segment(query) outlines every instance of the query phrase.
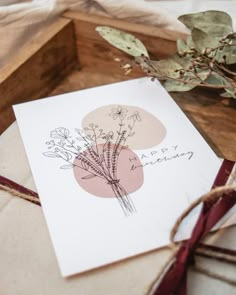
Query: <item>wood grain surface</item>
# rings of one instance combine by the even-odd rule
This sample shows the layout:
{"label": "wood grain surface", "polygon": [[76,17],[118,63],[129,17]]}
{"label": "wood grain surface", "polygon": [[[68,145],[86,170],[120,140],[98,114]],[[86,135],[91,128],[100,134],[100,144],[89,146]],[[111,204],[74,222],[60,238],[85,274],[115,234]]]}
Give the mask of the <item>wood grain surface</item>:
{"label": "wood grain surface", "polygon": [[0,133],[6,129],[15,119],[12,109],[13,104],[36,99],[46,96],[77,64],[77,59],[75,47],[73,26],[71,21],[63,18],[59,18],[43,31],[38,34],[12,58],[10,63],[3,67],[0,72]]}
{"label": "wood grain surface", "polygon": [[110,73],[110,67],[112,67],[112,73],[120,73],[120,70],[114,64],[114,58],[118,57],[122,59],[126,59],[128,55],[113,47],[102,39],[99,34],[95,30],[97,26],[109,26],[132,33],[134,35],[142,41],[148,49],[151,57],[162,58],[176,52],[176,40],[180,37],[186,37],[186,35],[178,32],[175,32],[145,25],[129,23],[124,21],[92,15],[87,15],[77,12],[68,12],[64,14],[64,16],[74,21],[75,33],[79,62],[82,67],[88,66],[89,67],[93,67],[98,71]]}

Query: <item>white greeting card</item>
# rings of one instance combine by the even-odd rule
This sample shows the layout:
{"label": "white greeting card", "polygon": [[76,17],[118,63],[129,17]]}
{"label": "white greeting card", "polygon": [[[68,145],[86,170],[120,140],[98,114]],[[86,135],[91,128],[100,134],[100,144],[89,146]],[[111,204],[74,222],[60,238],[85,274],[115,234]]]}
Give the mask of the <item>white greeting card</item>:
{"label": "white greeting card", "polygon": [[85,271],[149,251],[168,244],[169,232],[176,219],[192,201],[210,189],[221,163],[202,137],[159,83],[144,78],[75,92],[17,105],[14,109],[48,226],[60,267],[62,275],[67,276]]}

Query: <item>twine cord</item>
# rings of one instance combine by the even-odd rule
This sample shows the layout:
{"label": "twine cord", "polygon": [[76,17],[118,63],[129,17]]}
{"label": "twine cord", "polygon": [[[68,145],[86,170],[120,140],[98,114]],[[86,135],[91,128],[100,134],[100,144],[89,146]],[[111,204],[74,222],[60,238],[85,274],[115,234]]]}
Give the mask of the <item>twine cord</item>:
{"label": "twine cord", "polygon": [[[225,194],[236,190],[236,184],[232,185],[227,185],[214,188],[213,189],[196,200],[185,210],[177,220],[172,229],[170,233],[170,241],[171,243],[169,247],[172,249],[175,249],[173,254],[167,261],[160,271],[156,278],[151,285],[147,293],[149,295],[155,295],[155,291],[160,282],[167,272],[168,272],[169,268],[175,260],[176,254],[181,247],[183,242],[181,243],[176,243],[174,240],[176,234],[182,222],[196,206],[203,202],[217,201]],[[219,259],[226,262],[235,263],[236,261],[236,256],[226,254],[220,251],[221,248],[215,247],[219,250],[217,251],[207,249],[208,245],[201,244],[199,248],[196,249],[194,253],[198,255],[206,257],[211,258]],[[215,279],[221,280],[231,285],[236,285],[236,281],[223,275],[217,274],[211,271],[206,269],[199,266],[194,265],[194,269],[199,272]],[[206,249],[203,248],[206,247]]]}
{"label": "twine cord", "polygon": [[182,222],[189,214],[192,210],[200,204],[206,201],[214,201],[220,199],[224,193],[227,193],[231,191],[236,190],[236,185],[227,185],[223,186],[214,188],[210,191],[193,202],[181,215],[177,220],[174,225],[170,233],[170,240],[171,244],[176,244],[176,242],[174,240],[176,234]]}
{"label": "twine cord", "polygon": [[[214,188],[209,192],[196,200],[185,210],[177,220],[172,229],[170,234],[170,238],[171,244],[169,247],[173,251],[170,258],[168,260],[163,266],[154,282],[151,285],[147,294],[150,295],[155,295],[155,290],[161,280],[167,272],[169,268],[173,262],[176,258],[176,254],[178,251],[179,247],[181,247],[182,243],[177,243],[173,240],[182,222],[189,214],[193,209],[201,203],[207,201],[216,201],[220,199],[224,194],[236,190],[236,185],[227,185],[223,186]],[[236,263],[236,255],[225,253],[220,251],[221,248],[216,248],[219,250],[215,251],[213,249],[209,249],[207,245],[201,244],[195,251],[195,255],[200,255],[205,257],[219,259],[225,261],[225,262]],[[15,188],[8,184],[0,184],[0,189],[5,191],[15,196],[34,203],[40,206],[40,201],[35,192],[29,193],[25,193]],[[194,265],[194,269],[199,272],[215,279],[221,280],[229,284],[236,286],[236,281],[223,275],[217,274],[211,271],[206,269],[199,266]]]}
{"label": "twine cord", "polygon": [[193,269],[198,272],[204,275],[208,275],[207,276],[217,280],[219,280],[231,285],[236,286],[236,280],[233,279],[217,273],[215,273],[211,271],[200,266],[196,266],[196,264]]}
{"label": "twine cord", "polygon": [[201,245],[195,250],[195,253],[196,255],[208,258],[212,258],[229,263],[236,263],[236,255],[235,251],[230,250],[223,248],[218,247],[214,247],[210,245],[203,244],[199,244]]}

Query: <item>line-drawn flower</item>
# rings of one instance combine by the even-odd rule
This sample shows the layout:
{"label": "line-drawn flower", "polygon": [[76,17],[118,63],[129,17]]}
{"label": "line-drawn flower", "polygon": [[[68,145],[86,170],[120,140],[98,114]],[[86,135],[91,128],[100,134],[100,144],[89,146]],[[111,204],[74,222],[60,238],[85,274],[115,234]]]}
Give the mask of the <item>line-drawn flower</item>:
{"label": "line-drawn flower", "polygon": [[102,137],[103,139],[108,140],[112,140],[114,135],[114,132],[110,131]]}
{"label": "line-drawn flower", "polygon": [[141,122],[141,117],[138,111],[135,111],[132,115],[127,118],[128,120],[133,119],[134,123],[136,121]]}
{"label": "line-drawn flower", "polygon": [[[134,129],[137,123],[142,120],[138,111],[134,111],[132,115],[127,117],[129,110],[121,105],[118,105],[110,110],[109,116],[114,120],[119,120],[114,122],[117,127],[116,132],[111,130],[105,133],[104,130],[94,123],[90,123],[82,129],[75,128],[77,138],[67,129],[63,127],[57,128],[50,132],[50,136],[53,140],[47,141],[46,144],[49,151],[44,152],[42,155],[53,158],[60,158],[67,164],[60,167],[62,169],[76,168],[87,172],[82,178],[84,182],[92,179],[97,177],[106,181],[107,185],[109,185],[114,195],[117,199],[123,211],[126,216],[135,212],[136,210],[131,198],[126,190],[120,182],[119,176],[117,173],[120,155],[122,151],[128,148],[126,143],[130,137],[135,135]],[[128,119],[134,120],[128,125]],[[97,139],[103,139],[102,144]]]}
{"label": "line-drawn flower", "polygon": [[124,120],[124,119],[127,115],[128,111],[127,109],[122,107],[123,106],[117,106],[119,107],[115,108],[112,109],[110,114],[108,115],[110,116],[114,119],[112,120],[116,120],[118,117],[120,120]]}
{"label": "line-drawn flower", "polygon": [[52,131],[51,132],[50,134],[51,138],[58,139],[67,139],[69,136],[69,130],[63,127],[59,127]]}

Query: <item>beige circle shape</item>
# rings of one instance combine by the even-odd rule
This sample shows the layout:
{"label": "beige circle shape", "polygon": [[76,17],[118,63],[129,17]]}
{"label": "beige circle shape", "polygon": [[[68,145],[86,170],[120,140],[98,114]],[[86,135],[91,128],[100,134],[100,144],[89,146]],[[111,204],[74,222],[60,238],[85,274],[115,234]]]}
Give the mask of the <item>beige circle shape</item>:
{"label": "beige circle shape", "polygon": [[[152,114],[139,107],[135,106],[123,105],[118,105],[112,104],[98,108],[86,115],[82,121],[82,125],[83,129],[85,129],[92,124],[96,125],[98,129],[102,129],[105,134],[109,132],[113,132],[113,142],[114,144],[119,132],[126,130],[126,134],[127,140],[125,144],[131,149],[137,150],[142,149],[146,149],[151,148],[159,144],[165,138],[166,134],[166,129],[162,122]],[[104,144],[104,139],[98,137],[97,142],[99,144]],[[132,135],[127,137],[128,134]]]}

